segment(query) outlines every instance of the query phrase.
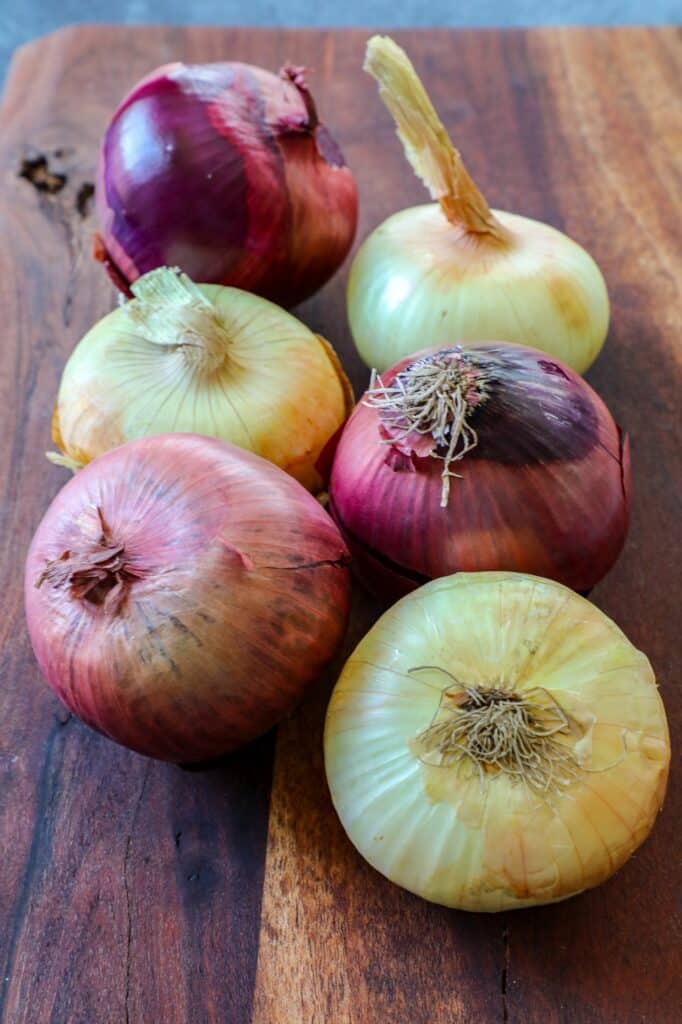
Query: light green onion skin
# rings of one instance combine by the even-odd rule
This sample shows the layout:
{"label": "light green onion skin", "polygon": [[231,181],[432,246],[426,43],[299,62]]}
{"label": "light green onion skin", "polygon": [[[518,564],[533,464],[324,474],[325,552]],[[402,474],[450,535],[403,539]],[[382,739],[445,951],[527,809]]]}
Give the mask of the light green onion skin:
{"label": "light green onion skin", "polygon": [[562,361],[581,374],[594,362],[605,340],[609,321],[609,302],[605,281],[595,261],[583,248],[553,227],[518,215],[494,210],[494,216],[509,233],[509,240],[502,243],[461,231],[446,219],[437,203],[404,209],[390,217],[370,234],[353,260],[348,287],[348,316],[355,344],[364,362],[380,372],[422,347],[491,340],[499,340],[535,347]]}

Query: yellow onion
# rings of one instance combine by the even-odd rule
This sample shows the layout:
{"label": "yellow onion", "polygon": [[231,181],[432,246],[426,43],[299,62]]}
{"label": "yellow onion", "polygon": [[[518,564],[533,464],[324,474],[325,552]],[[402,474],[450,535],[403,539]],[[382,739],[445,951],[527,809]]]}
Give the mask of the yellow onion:
{"label": "yellow onion", "polygon": [[647,837],[664,798],[670,753],[666,716],[649,661],[599,609],[564,586],[533,576],[502,572],[459,574],[429,583],[390,608],[363,639],[346,664],[330,700],[325,729],[326,770],[334,804],[348,836],[364,857],[390,880],[431,901],[467,910],[494,911],[559,901],[601,883],[614,873]]}
{"label": "yellow onion", "polygon": [[352,403],[351,388],[330,345],[294,317],[269,301],[237,289],[213,285],[195,285],[185,274],[161,267],[131,285],[135,298],[104,317],[81,340],[65,366],[53,419],[53,437],[61,453],[52,459],[76,469],[109,450],[128,441],[161,433],[186,432],[217,437],[258,454],[279,466],[313,492],[325,484],[327,455],[325,450],[346,419]]}
{"label": "yellow onion", "polygon": [[379,81],[381,95],[393,116],[408,160],[437,203],[406,209],[388,218],[365,241],[353,261],[348,288],[348,314],[355,343],[366,364],[381,371],[426,343],[438,345],[495,339],[529,345],[552,354],[582,374],[595,361],[608,330],[609,306],[605,283],[597,265],[584,249],[553,227],[515,214],[491,209],[466,170],[405,53],[389,38],[373,37],[367,47],[366,69]]}
{"label": "yellow onion", "polygon": [[357,216],[357,185],[335,140],[320,119],[303,67],[287,65],[276,75],[260,67],[236,62],[185,64],[175,62],[155,69],[136,85],[114,112],[101,146],[95,197],[101,234],[95,239],[95,253],[117,286],[129,296],[129,287],[140,275],[164,264],[177,263],[195,280],[241,287],[289,307],[298,304],[322,286],[341,265],[353,241]]}

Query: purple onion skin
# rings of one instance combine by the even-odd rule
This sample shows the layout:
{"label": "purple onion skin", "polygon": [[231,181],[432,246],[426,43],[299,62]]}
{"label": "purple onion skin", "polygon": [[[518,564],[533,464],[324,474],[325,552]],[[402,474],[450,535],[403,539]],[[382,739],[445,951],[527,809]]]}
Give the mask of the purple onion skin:
{"label": "purple onion skin", "polygon": [[345,631],[350,599],[348,553],[339,531],[314,497],[286,473],[258,456],[220,441],[190,433],[143,438],[115,448],[87,465],[64,486],[48,509],[34,536],[26,562],[25,605],[29,632],[37,661],[47,682],[76,717],[106,736],[147,756],[184,763],[203,762],[227,753],[264,733],[295,706],[336,651]]}
{"label": "purple onion skin", "polygon": [[[582,593],[591,589],[613,565],[625,543],[630,513],[630,464],[628,443],[601,399],[582,378],[565,365],[536,350],[522,346],[491,342],[466,346],[468,350],[493,356],[500,361],[491,383],[489,399],[476,410],[469,421],[478,434],[478,445],[452,467],[462,478],[452,480],[447,508],[440,508],[442,461],[421,453],[396,457],[397,448],[386,442],[378,411],[359,402],[344,430],[336,450],[330,485],[330,509],[351,551],[356,573],[369,589],[388,601],[403,595],[431,579],[461,571],[510,570],[552,578]],[[439,349],[428,349],[406,358],[381,376],[385,385],[415,360]]]}
{"label": "purple onion skin", "polygon": [[137,277],[161,265],[178,266],[197,282],[230,285],[252,291],[288,307],[316,292],[338,268],[352,244],[357,220],[357,192],[354,179],[326,128],[320,123],[300,69],[285,68],[279,77],[256,67],[235,62],[204,65],[171,64],[158,69],[141,81],[117,109],[104,137],[98,168],[96,206],[100,229],[95,252],[119,287],[126,292]]}

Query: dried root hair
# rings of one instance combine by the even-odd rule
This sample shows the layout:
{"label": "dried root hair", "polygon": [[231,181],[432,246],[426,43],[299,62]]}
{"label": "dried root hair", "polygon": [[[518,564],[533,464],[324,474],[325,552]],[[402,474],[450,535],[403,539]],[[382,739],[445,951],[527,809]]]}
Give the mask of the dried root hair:
{"label": "dried root hair", "polygon": [[441,499],[440,505],[444,508],[448,504],[451,478],[459,476],[450,468],[478,444],[478,436],[471,422],[472,413],[488,398],[489,367],[480,353],[473,354],[457,346],[424,357],[411,364],[395,376],[389,385],[385,385],[378,374],[373,369],[369,389],[363,401],[365,405],[378,411],[382,424],[392,433],[383,443],[394,444],[407,440],[411,434],[429,435],[435,444],[430,456],[443,461]]}
{"label": "dried root hair", "polygon": [[409,672],[436,669],[450,676],[460,689],[454,693],[452,687],[444,691],[443,700],[447,700],[448,717],[438,717],[417,737],[423,758],[445,767],[467,763],[475,767],[483,787],[486,774],[504,774],[525,785],[528,790],[543,797],[560,793],[576,780],[583,769],[570,745],[561,739],[580,732],[579,726],[549,692],[540,687],[528,690],[523,696],[501,688],[472,686],[462,683],[445,670],[436,666],[418,666]]}

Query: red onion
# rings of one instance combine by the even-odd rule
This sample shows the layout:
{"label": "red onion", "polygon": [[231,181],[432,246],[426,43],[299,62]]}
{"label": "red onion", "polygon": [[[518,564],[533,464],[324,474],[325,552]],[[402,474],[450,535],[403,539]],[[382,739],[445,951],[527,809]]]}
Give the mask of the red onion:
{"label": "red onion", "polygon": [[319,119],[301,67],[285,67],[278,76],[255,66],[238,63],[187,65],[176,63],[158,68],[139,83],[118,107],[104,137],[97,178],[96,203],[101,232],[94,249],[122,291],[142,274],[163,265],[178,266],[197,282],[234,285],[290,307],[315,292],[337,270],[352,244],[357,220],[357,187],[336,143]]}
{"label": "red onion", "polygon": [[261,458],[220,441],[187,433],[139,439],[111,451],[86,466],[57,495],[37,530],[27,560],[25,583],[26,615],[35,654],[48,683],[76,716],[116,741],[149,756],[182,762],[199,761],[220,755],[262,734],[295,704],[335,651],[344,631],[349,605],[348,553],[336,527],[315,499],[287,474]]}
{"label": "red onion", "polygon": [[491,341],[460,348],[427,349],[398,363],[378,380],[355,409],[344,430],[335,455],[330,488],[331,511],[346,538],[359,573],[373,590],[392,597],[408,592],[429,579],[461,571],[510,570],[552,578],[585,593],[611,568],[623,545],[628,527],[630,499],[629,449],[626,440],[598,395],[572,369],[534,349]]}

